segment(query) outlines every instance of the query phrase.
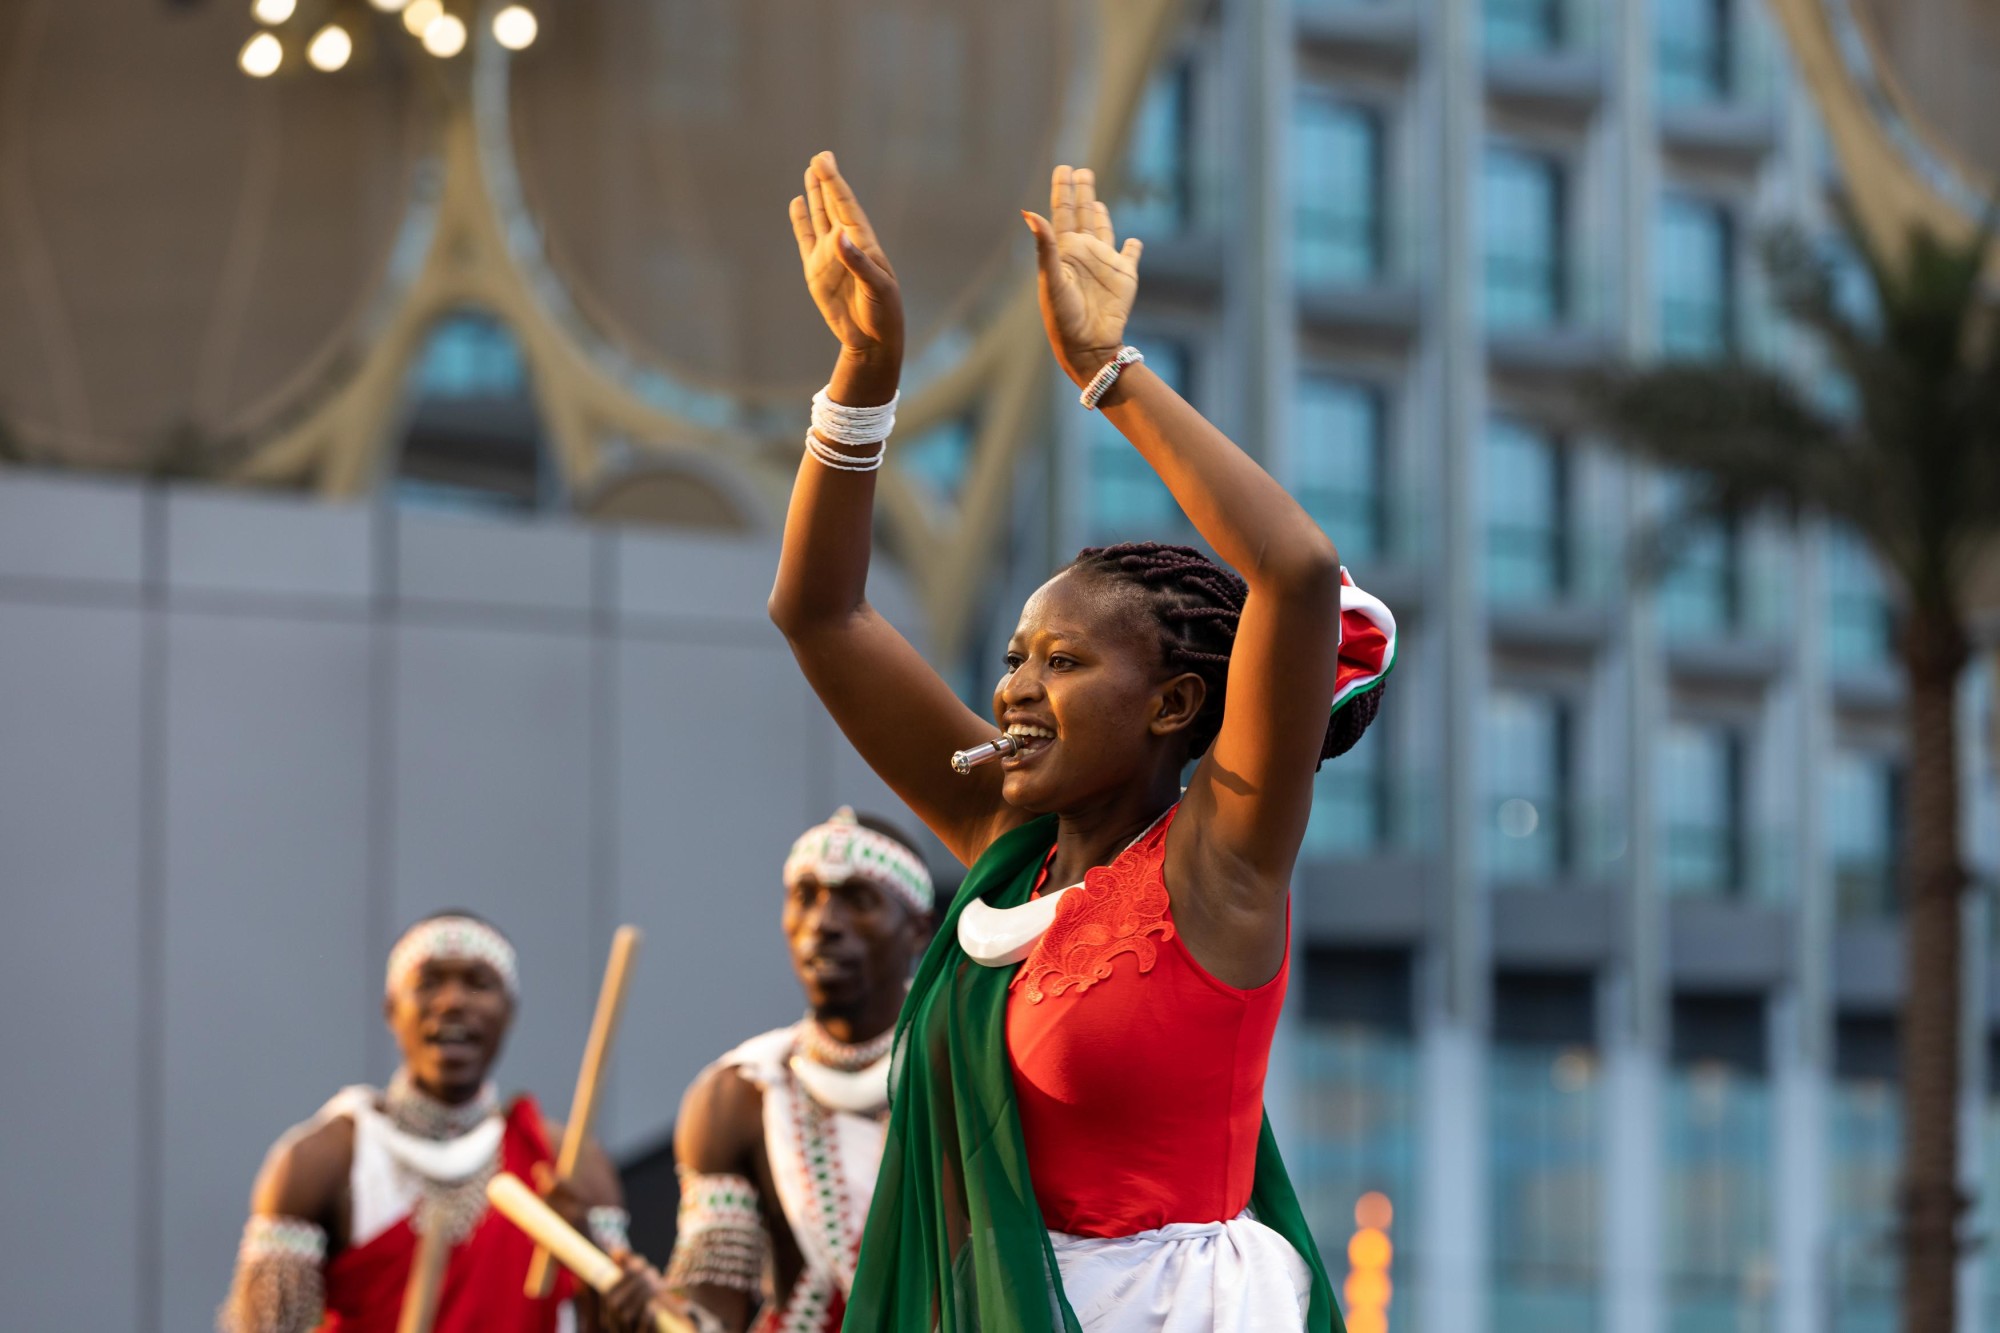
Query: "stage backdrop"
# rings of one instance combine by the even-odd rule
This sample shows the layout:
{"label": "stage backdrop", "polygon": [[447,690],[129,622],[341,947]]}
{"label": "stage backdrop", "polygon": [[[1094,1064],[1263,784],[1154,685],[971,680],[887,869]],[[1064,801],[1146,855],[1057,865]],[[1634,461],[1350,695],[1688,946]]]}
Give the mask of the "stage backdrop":
{"label": "stage backdrop", "polygon": [[[415,917],[454,904],[491,916],[519,943],[526,997],[499,1079],[565,1114],[610,933],[622,921],[647,932],[600,1129],[615,1153],[648,1146],[670,1127],[681,1089],[704,1062],[747,1034],[794,1019],[803,1007],[779,938],[779,868],[791,837],[843,801],[909,819],[851,753],[809,693],[764,612],[776,543],[625,533],[558,522],[514,524],[131,483],[46,479],[0,473],[0,1134],[6,1244],[0,1247],[0,1311],[8,1328],[91,1326],[149,1333],[199,1333],[224,1293],[251,1183],[265,1146],[346,1082],[384,1080],[395,1062],[380,1016],[383,960],[395,935]],[[874,596],[895,617],[905,598],[878,576]]]}

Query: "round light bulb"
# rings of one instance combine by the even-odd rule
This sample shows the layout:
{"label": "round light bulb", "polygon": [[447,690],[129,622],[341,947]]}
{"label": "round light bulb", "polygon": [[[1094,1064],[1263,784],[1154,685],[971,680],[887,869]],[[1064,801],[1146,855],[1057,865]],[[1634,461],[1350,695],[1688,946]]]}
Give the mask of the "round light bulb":
{"label": "round light bulb", "polygon": [[353,43],[345,29],[337,25],[329,25],[324,27],[314,36],[307,49],[308,60],[316,68],[325,72],[337,71],[345,65],[352,55]]}
{"label": "round light bulb", "polygon": [[402,12],[404,25],[411,34],[421,38],[431,23],[444,14],[441,0],[410,0]]}
{"label": "round light bulb", "polygon": [[459,53],[466,45],[467,33],[464,23],[453,15],[446,14],[437,18],[425,28],[422,39],[425,49],[433,55],[442,58],[449,58]]}
{"label": "round light bulb", "polygon": [[369,0],[376,10],[387,13],[400,12],[410,0]]}
{"label": "round light bulb", "polygon": [[532,44],[538,35],[538,22],[533,12],[522,5],[512,3],[495,14],[492,27],[496,40],[505,48],[515,51],[523,50]]}
{"label": "round light bulb", "polygon": [[283,61],[283,47],[274,35],[264,32],[252,37],[243,47],[239,56],[239,65],[244,72],[254,78],[264,78],[276,73]]}
{"label": "round light bulb", "polygon": [[259,21],[268,25],[279,25],[291,18],[296,9],[296,0],[255,0],[253,7],[253,15]]}

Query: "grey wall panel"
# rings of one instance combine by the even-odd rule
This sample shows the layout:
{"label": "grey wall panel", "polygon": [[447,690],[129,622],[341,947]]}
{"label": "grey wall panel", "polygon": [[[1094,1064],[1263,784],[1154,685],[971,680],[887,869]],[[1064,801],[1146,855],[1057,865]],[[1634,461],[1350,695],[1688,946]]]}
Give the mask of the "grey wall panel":
{"label": "grey wall panel", "polygon": [[8,1220],[0,1264],[0,1323],[18,1328],[141,1327],[142,1144],[150,1139],[140,1051],[145,1035],[140,900],[142,837],[141,618],[129,611],[0,605],[0,921],[0,1045],[7,1073],[0,1080],[0,1193]]}
{"label": "grey wall panel", "polygon": [[203,1329],[223,1293],[253,1176],[269,1143],[344,1084],[380,1076],[366,1062],[367,1029],[379,1021],[380,962],[368,940],[370,630],[369,625],[213,615],[171,615],[167,643],[164,883],[165,977],[161,1330]]}
{"label": "grey wall panel", "polygon": [[782,862],[791,842],[820,811],[810,808],[816,719],[794,662],[781,645],[770,648],[639,642],[622,645],[617,668],[617,915],[648,932],[621,1038],[609,1141],[615,1152],[649,1142],[672,1122],[682,1090],[702,1065],[748,1036],[796,1018],[803,1006],[779,926]]}
{"label": "grey wall panel", "polygon": [[172,592],[225,592],[317,600],[332,598],[353,601],[368,598],[374,590],[374,509],[359,505],[332,505],[307,499],[197,490],[172,491],[167,498],[167,582]]}
{"label": "grey wall panel", "polygon": [[690,617],[705,620],[732,620],[770,630],[766,606],[776,568],[776,544],[770,541],[627,531],[616,534],[615,570],[616,610],[623,616],[646,618]]}
{"label": "grey wall panel", "polygon": [[136,585],[142,577],[144,558],[144,488],[130,480],[83,480],[55,476],[37,477],[10,471],[0,482],[0,577],[57,578]]}
{"label": "grey wall panel", "polygon": [[551,1117],[566,1115],[608,941],[596,939],[592,919],[590,641],[575,635],[404,624],[400,627],[395,671],[393,865],[393,929],[444,907],[465,907],[490,918],[515,941],[521,960],[523,999],[498,1076],[503,1090],[526,1089],[540,1098]]}
{"label": "grey wall panel", "polygon": [[397,596],[418,603],[445,602],[468,607],[505,608],[547,612],[588,612],[592,605],[594,536],[589,529],[574,524],[509,522],[466,516],[437,516],[405,513],[396,519]]}

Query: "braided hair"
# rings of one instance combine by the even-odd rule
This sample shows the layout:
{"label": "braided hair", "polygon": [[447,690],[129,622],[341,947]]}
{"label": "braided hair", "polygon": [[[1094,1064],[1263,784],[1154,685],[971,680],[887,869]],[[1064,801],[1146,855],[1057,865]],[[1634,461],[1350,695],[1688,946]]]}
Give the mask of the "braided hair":
{"label": "braided hair", "polygon": [[[1204,706],[1189,729],[1190,759],[1204,755],[1219,733],[1224,714],[1229,660],[1249,587],[1238,575],[1192,547],[1152,542],[1136,542],[1082,550],[1071,568],[1126,583],[1146,592],[1161,632],[1162,653],[1169,668],[1198,674],[1208,686]],[[1319,756],[1321,762],[1344,753],[1357,743],[1378,712],[1382,686],[1376,686],[1331,714]]]}

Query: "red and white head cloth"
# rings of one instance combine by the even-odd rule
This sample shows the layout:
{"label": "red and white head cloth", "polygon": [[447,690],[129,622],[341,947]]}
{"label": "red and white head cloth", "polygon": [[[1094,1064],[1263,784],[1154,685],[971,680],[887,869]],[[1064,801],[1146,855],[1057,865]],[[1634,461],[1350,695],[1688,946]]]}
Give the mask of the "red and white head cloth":
{"label": "red and white head cloth", "polygon": [[931,875],[920,857],[899,841],[860,824],[852,807],[842,807],[826,822],[804,833],[795,843],[784,866],[783,883],[790,890],[807,875],[830,887],[857,878],[874,884],[923,914],[931,912],[935,896]]}
{"label": "red and white head cloth", "polygon": [[1353,699],[1379,686],[1394,666],[1398,635],[1395,618],[1385,603],[1357,586],[1345,566],[1341,567],[1340,643],[1338,652],[1336,686],[1330,711],[1337,711]]}
{"label": "red and white head cloth", "polygon": [[487,963],[499,976],[510,998],[518,999],[518,967],[515,949],[498,930],[482,920],[462,915],[445,915],[416,923],[401,938],[390,953],[385,988],[391,992],[410,971],[431,960],[469,960]]}

